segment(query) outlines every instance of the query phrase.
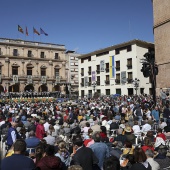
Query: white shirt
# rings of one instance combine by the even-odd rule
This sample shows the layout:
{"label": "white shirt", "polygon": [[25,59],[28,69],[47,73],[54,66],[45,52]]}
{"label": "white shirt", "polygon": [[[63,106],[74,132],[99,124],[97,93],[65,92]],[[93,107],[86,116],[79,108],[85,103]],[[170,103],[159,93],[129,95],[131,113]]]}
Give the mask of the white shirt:
{"label": "white shirt", "polygon": [[50,135],[48,135],[48,136],[43,138],[46,140],[47,144],[52,145],[54,145],[55,141],[55,137],[54,137]]}
{"label": "white shirt", "polygon": [[151,166],[152,170],[159,170],[160,169],[160,165],[155,161],[154,160],[153,158],[147,158],[147,160]]}
{"label": "white shirt", "polygon": [[134,125],[132,129],[133,129],[134,134],[141,132],[139,125]]}
{"label": "white shirt", "polygon": [[50,125],[47,121],[44,125],[44,128],[46,132],[50,129],[49,128]]}
{"label": "white shirt", "polygon": [[151,125],[147,123],[146,124],[142,126],[142,132],[147,132],[151,130]]}

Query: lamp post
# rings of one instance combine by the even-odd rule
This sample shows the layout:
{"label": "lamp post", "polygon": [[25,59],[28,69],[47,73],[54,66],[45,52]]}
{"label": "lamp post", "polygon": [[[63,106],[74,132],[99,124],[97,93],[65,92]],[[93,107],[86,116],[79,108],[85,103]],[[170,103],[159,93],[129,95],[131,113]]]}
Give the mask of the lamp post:
{"label": "lamp post", "polygon": [[91,82],[93,83],[91,84],[93,88],[94,94],[95,94],[96,85],[97,85],[96,81],[93,81],[95,82]]}
{"label": "lamp post", "polygon": [[136,95],[137,95],[137,91],[139,86],[139,82],[140,80],[136,78],[133,80],[132,81],[136,91]]}

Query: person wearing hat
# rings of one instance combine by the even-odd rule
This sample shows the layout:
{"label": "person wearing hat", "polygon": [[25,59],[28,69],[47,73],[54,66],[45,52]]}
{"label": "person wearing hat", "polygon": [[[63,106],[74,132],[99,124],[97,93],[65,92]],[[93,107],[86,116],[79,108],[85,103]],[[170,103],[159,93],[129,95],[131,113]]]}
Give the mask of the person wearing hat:
{"label": "person wearing hat", "polygon": [[127,139],[127,141],[132,142],[130,143],[135,144],[135,138],[136,138],[134,134],[132,134],[132,128],[130,126],[126,126],[124,130],[125,131],[125,135]]}

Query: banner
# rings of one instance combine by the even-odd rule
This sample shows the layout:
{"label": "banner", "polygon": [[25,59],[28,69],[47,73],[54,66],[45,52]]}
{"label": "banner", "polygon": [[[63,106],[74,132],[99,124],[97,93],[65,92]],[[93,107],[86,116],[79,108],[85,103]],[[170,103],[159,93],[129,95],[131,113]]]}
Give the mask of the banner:
{"label": "banner", "polygon": [[32,77],[33,76],[29,75],[27,77],[27,84],[32,84],[33,82],[32,81]]}
{"label": "banner", "polygon": [[96,75],[95,71],[92,71],[92,82],[95,82],[96,80]]}
{"label": "banner", "polygon": [[100,72],[105,72],[105,62],[106,61],[102,60],[100,62]]}
{"label": "banner", "polygon": [[110,78],[114,78],[115,76],[115,67],[114,60],[114,56],[110,56],[110,64],[109,62],[110,66]]}
{"label": "banner", "polygon": [[46,84],[46,76],[41,76],[41,82],[42,84]]}
{"label": "banner", "polygon": [[56,83],[55,81],[56,85],[58,83],[60,83],[60,76],[56,76]]}
{"label": "banner", "polygon": [[126,83],[126,71],[122,71],[121,74],[121,83],[124,84]]}
{"label": "banner", "polygon": [[88,85],[88,77],[86,77],[88,76],[84,77],[84,86],[87,87]]}
{"label": "banner", "polygon": [[13,82],[14,84],[18,83],[18,75],[13,75]]}

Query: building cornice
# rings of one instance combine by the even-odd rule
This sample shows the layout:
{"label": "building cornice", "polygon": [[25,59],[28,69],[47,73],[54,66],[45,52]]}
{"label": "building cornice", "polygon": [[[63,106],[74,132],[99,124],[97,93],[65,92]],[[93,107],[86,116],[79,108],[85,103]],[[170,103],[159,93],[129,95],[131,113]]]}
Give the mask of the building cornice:
{"label": "building cornice", "polygon": [[154,28],[154,29],[167,23],[170,22],[170,18],[168,19],[167,19],[157,24],[155,24],[153,28]]}
{"label": "building cornice", "polygon": [[150,42],[143,41],[141,40],[135,39],[133,40],[119,44],[115,45],[109,47],[94,51],[90,53],[89,53],[76,57],[80,59],[95,55],[106,51],[111,51],[116,49],[119,48],[130,45],[137,44],[138,46],[145,47],[150,47],[154,48],[154,44]]}

